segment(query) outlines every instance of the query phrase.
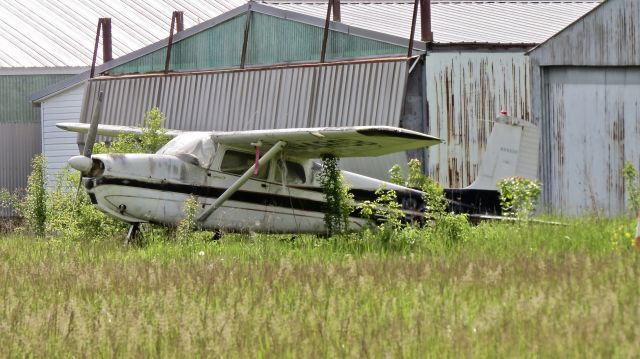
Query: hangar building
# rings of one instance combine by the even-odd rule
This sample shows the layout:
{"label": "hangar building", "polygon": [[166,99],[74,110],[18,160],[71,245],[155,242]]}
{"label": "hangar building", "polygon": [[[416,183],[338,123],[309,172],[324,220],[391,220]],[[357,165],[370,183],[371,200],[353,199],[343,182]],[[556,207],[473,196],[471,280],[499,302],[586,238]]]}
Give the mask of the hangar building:
{"label": "hangar building", "polygon": [[[427,53],[417,63],[397,58],[406,56],[411,14],[413,3],[394,0],[375,1],[352,1],[341,3],[341,22],[331,21],[326,65],[301,66],[319,61],[326,2],[278,2],[248,3],[175,35],[171,61],[171,76],[139,74],[163,70],[167,40],[163,40],[104,64],[96,71],[113,76],[91,82],[111,82],[121,98],[128,99],[143,88],[154,94],[152,78],[173,81],[172,85],[195,89],[215,79],[220,86],[227,86],[223,69],[227,69],[245,82],[232,81],[242,97],[235,96],[224,105],[238,107],[237,116],[245,119],[240,128],[251,128],[269,123],[255,120],[269,113],[260,103],[242,104],[263,86],[277,84],[282,79],[305,79],[304,74],[293,74],[294,70],[308,74],[311,68],[321,71],[343,67],[331,75],[332,83],[327,89],[338,84],[354,84],[353,76],[360,74],[361,84],[345,91],[355,100],[367,84],[380,84],[389,79],[379,92],[370,92],[372,102],[379,96],[392,100],[394,86],[402,85],[401,91],[417,91],[419,102],[413,108],[428,114],[420,125],[428,132],[446,140],[448,144],[433,148],[429,154],[429,173],[449,187],[468,185],[476,175],[479,158],[492,125],[491,121],[500,110],[506,109],[515,116],[530,120],[530,67],[525,52],[596,6],[600,2],[571,0],[502,2],[488,1],[431,1],[433,43],[414,42],[415,53]],[[42,146],[53,170],[61,166],[76,148],[76,135],[56,131],[54,122],[79,120],[81,103],[92,100],[84,97],[88,74],[84,73],[34,94],[31,98],[42,107],[43,133],[48,134]],[[344,102],[330,110],[346,125],[370,117],[371,106],[353,103],[344,113]],[[140,124],[141,103],[121,103],[118,115],[104,120],[130,124]],[[178,126],[196,126],[194,122],[178,123],[185,110],[165,99],[168,108],[163,109]],[[400,121],[397,103],[388,102],[389,108],[382,107],[374,111],[392,111],[376,113],[381,121]],[[386,175],[387,164],[382,161],[372,161],[363,171],[367,174]],[[249,20],[245,70],[239,70],[245,27]],[[47,112],[64,109],[64,116],[47,117]],[[418,80],[403,80],[394,74],[410,74]],[[194,74],[204,70],[218,73],[205,75]],[[310,81],[326,78],[311,74]],[[268,67],[288,67],[274,72]],[[404,108],[406,98],[396,98]],[[422,68],[420,77],[414,74],[416,68]],[[315,109],[328,109],[320,102]],[[421,30],[417,29],[415,38],[420,39]],[[417,89],[406,89],[418,83]],[[270,78],[267,73],[279,73]],[[340,65],[335,62],[352,62]]]}
{"label": "hangar building", "polygon": [[625,161],[640,167],[640,2],[633,0],[608,0],[579,19],[531,51],[529,55],[532,66],[532,106],[533,120],[541,127],[541,179],[544,184],[542,198],[547,207],[565,214],[596,213],[608,215],[619,215],[625,211],[625,192],[622,171]]}

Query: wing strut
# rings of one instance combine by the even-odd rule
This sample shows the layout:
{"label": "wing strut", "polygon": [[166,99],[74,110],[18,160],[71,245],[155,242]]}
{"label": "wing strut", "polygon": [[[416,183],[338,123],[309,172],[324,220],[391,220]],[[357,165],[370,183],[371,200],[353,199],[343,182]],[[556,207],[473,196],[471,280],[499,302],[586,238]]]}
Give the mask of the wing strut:
{"label": "wing strut", "polygon": [[243,185],[247,182],[254,173],[254,169],[257,165],[261,167],[266,165],[270,160],[282,151],[286,144],[284,141],[279,141],[264,154],[257,163],[252,166],[226,190],[218,197],[212,205],[203,212],[200,215],[197,219],[198,222],[205,222],[211,214],[223,204],[227,200]]}

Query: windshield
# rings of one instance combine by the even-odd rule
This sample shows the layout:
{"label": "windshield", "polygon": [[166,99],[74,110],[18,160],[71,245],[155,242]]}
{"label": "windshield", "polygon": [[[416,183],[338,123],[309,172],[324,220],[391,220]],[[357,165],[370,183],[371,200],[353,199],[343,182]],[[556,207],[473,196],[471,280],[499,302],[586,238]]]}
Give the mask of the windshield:
{"label": "windshield", "polygon": [[206,168],[209,168],[212,162],[215,151],[214,143],[212,141],[209,133],[190,132],[179,135],[170,141],[157,151],[157,154],[178,156],[181,159],[185,160],[189,157],[197,160],[199,166]]}

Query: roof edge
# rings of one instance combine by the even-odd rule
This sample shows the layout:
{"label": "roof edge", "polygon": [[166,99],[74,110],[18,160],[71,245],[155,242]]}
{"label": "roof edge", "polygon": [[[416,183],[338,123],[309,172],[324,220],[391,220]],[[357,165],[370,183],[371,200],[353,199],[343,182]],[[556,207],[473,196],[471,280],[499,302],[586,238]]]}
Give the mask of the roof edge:
{"label": "roof edge", "polygon": [[[175,43],[203,31],[251,11],[319,27],[324,27],[324,19],[311,16],[250,1],[245,4],[228,11],[220,15],[184,30],[174,35],[173,42]],[[330,21],[329,29],[335,31],[405,47],[409,44],[409,40],[400,37],[346,25],[338,22]],[[128,62],[163,48],[167,45],[168,37],[130,53],[97,66],[94,72],[101,73]],[[47,87],[31,94],[30,99],[32,103],[38,103],[54,94],[59,93],[72,86],[89,78],[89,70]],[[420,51],[426,51],[427,44],[420,41],[413,41],[414,49]]]}
{"label": "roof edge", "polygon": [[604,0],[589,11],[584,14],[563,28],[547,39],[531,49],[524,54],[529,57],[531,53],[536,51],[538,48],[542,47],[568,29],[574,26],[584,20],[588,16],[589,16],[605,4],[611,0]]}
{"label": "roof edge", "polygon": [[0,68],[0,76],[11,75],[74,75],[85,71],[89,68],[85,66],[65,66],[63,67],[12,67]]}

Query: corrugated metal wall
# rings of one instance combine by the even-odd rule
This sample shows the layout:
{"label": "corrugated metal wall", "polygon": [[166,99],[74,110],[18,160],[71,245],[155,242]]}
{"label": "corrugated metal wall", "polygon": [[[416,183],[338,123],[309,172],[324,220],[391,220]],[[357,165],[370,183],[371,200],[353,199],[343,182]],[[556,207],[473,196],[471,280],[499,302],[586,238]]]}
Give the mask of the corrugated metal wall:
{"label": "corrugated metal wall", "polygon": [[546,120],[543,125],[543,153],[542,179],[545,184],[544,202],[553,204],[554,211],[566,214],[595,213],[614,215],[624,213],[625,196],[622,172],[625,161],[631,161],[637,168],[640,164],[640,67],[617,67],[602,68],[580,67],[554,67],[547,70],[545,89],[547,95]]}
{"label": "corrugated metal wall", "polygon": [[608,0],[581,19],[562,31],[531,52],[531,58],[535,60],[539,66],[567,65],[584,66],[627,66],[640,64],[640,1],[634,0]]}
{"label": "corrugated metal wall", "polygon": [[[32,157],[41,152],[40,129],[40,123],[0,123],[0,187],[8,190],[12,192],[25,188],[27,183],[27,178],[30,173],[30,165]],[[13,214],[10,210],[0,208],[0,216],[5,216]]]}
{"label": "corrugated metal wall", "polygon": [[534,122],[541,125],[541,175],[543,182],[542,201],[549,211],[570,214],[597,212],[610,215],[621,214],[624,210],[625,196],[621,170],[624,162],[630,161],[640,168],[640,104],[640,2],[633,0],[608,0],[584,17],[553,37],[530,53],[532,68],[532,110]]}
{"label": "corrugated metal wall", "polygon": [[374,60],[336,64],[295,66],[254,70],[221,71],[195,74],[132,76],[108,78],[98,78],[90,81],[88,87],[89,100],[87,113],[91,114],[99,87],[104,89],[105,99],[101,122],[107,124],[140,125],[145,112],[157,105],[167,116],[165,127],[186,130],[214,130],[221,131],[324,126],[383,125],[399,125],[407,78],[407,61],[403,59]]}
{"label": "corrugated metal wall", "polygon": [[40,118],[38,109],[32,106],[30,99],[32,93],[64,79],[72,75],[58,75],[48,74],[46,75],[0,75],[0,123],[17,122],[39,122]]}
{"label": "corrugated metal wall", "polygon": [[[252,11],[246,61],[246,65],[263,65],[292,62],[319,61],[323,30],[319,27]],[[194,70],[240,66],[243,37],[246,20],[246,15],[241,15],[177,42],[173,45],[170,69],[175,70]],[[404,54],[407,50],[400,46],[330,30],[327,46],[326,59],[338,59],[380,55]],[[109,70],[109,74],[138,73],[164,70],[166,49],[164,48]]]}
{"label": "corrugated metal wall", "polygon": [[445,140],[446,144],[430,147],[428,173],[445,186],[455,188],[467,186],[474,180],[478,172],[478,165],[485,148],[487,138],[493,126],[493,121],[502,109],[506,109],[510,115],[530,121],[529,60],[522,52],[491,52],[470,51],[466,52],[435,52],[426,56],[426,79],[430,134]]}

